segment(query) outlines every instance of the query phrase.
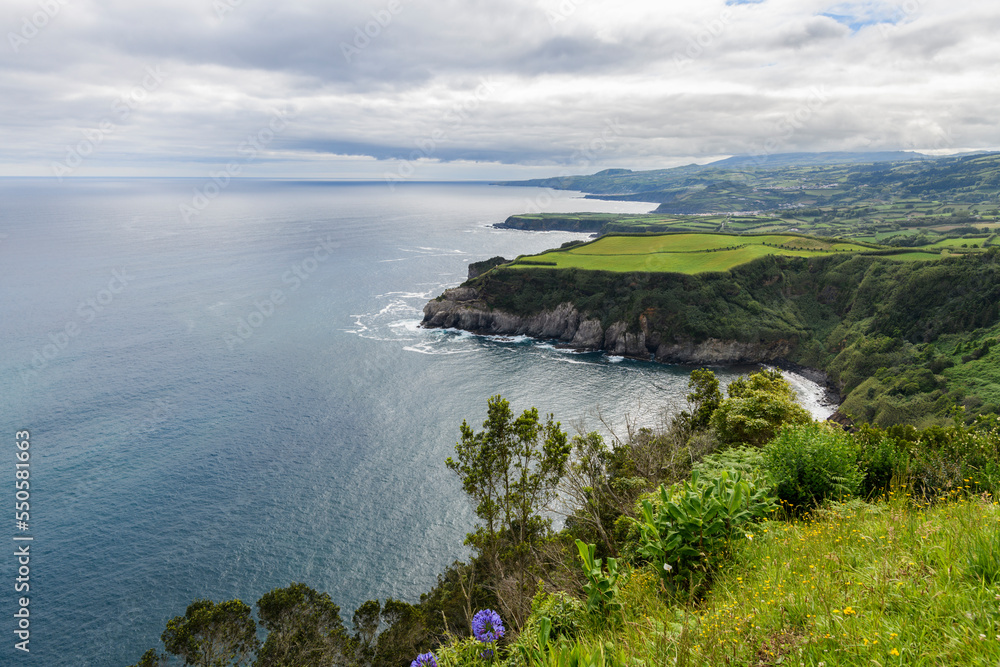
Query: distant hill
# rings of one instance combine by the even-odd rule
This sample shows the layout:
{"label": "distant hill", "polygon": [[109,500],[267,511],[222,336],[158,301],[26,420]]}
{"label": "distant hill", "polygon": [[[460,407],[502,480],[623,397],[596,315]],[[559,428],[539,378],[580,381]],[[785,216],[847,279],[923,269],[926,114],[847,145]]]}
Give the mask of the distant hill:
{"label": "distant hill", "polygon": [[784,211],[789,209],[876,206],[904,198],[916,201],[950,202],[960,206],[996,202],[1000,180],[1000,153],[979,153],[942,157],[934,157],[912,152],[872,152],[868,153],[806,153],[732,157],[706,165],[689,165],[670,169],[643,171],[611,169],[594,174],[500,183],[504,185],[533,186],[582,191],[594,198],[658,203],[657,213],[669,214],[711,214]]}
{"label": "distant hill", "polygon": [[750,155],[735,156],[710,163],[705,166],[723,169],[742,168],[747,167],[772,168],[790,166],[815,166],[841,164],[870,164],[882,162],[898,162],[914,160],[934,160],[934,156],[908,151],[893,151],[889,152],[830,152],[808,153],[787,153],[758,156]]}

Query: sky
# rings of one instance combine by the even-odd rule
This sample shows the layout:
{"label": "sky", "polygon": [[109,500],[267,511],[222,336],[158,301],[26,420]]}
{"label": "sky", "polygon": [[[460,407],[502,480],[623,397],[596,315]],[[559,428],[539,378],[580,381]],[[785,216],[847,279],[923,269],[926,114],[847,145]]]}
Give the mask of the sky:
{"label": "sky", "polygon": [[906,150],[943,154],[1000,147],[1000,4],[993,0],[922,0],[838,2],[829,0],[351,0],[2,0],[0,12],[0,176],[204,176],[223,173],[254,177],[414,180],[496,180],[588,173],[611,167],[652,170],[733,156],[803,151]]}

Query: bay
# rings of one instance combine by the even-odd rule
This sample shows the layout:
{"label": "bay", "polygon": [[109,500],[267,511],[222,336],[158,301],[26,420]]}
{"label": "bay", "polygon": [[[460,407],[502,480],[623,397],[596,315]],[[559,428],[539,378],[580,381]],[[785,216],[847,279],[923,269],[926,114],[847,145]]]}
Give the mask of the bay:
{"label": "bay", "polygon": [[[368,598],[417,600],[447,564],[468,554],[461,542],[475,519],[454,475],[445,469],[463,419],[480,424],[490,395],[503,394],[517,411],[532,406],[554,414],[566,428],[603,428],[599,414],[620,430],[625,413],[653,425],[682,404],[689,369],[560,350],[547,341],[490,338],[417,327],[424,302],[464,280],[469,261],[541,251],[584,235],[496,230],[490,225],[525,210],[646,212],[651,204],[589,201],[574,193],[462,183],[341,183],[237,180],[191,211],[197,180],[5,179],[0,181],[0,403],[5,447],[4,479],[13,480],[14,431],[31,431],[31,655],[37,664],[81,667],[130,664],[157,641],[165,623],[197,598],[255,600],[269,590],[298,580],[331,595],[347,614]],[[796,385],[815,411],[824,411],[816,385],[794,376]],[[0,613],[10,620],[15,599],[0,598]],[[12,580],[16,562],[9,548],[4,570]],[[717,369],[724,382],[746,369]]]}

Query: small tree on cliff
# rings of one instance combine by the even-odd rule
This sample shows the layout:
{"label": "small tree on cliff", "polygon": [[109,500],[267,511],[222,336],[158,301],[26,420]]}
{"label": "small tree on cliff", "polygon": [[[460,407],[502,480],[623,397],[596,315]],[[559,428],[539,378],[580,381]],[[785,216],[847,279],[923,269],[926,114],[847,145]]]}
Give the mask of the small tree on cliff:
{"label": "small tree on cliff", "polygon": [[741,377],[729,384],[727,388],[728,397],[721,402],[711,417],[711,423],[721,443],[728,445],[746,444],[760,446],[772,439],[784,424],[805,424],[811,421],[811,415],[797,403],[794,391],[778,370],[767,369]]}
{"label": "small tree on cliff", "polygon": [[525,574],[531,563],[532,549],[547,532],[551,522],[539,513],[555,496],[557,485],[565,473],[571,446],[565,433],[549,414],[543,424],[536,408],[527,409],[515,419],[508,401],[498,395],[489,399],[487,416],[481,432],[475,432],[464,420],[461,429],[462,440],[456,444],[456,458],[447,458],[447,465],[459,475],[465,491],[476,504],[476,513],[482,522],[475,531],[467,535],[466,543],[474,547],[496,582],[501,582],[509,565],[518,578],[512,611],[517,615],[525,589],[529,600],[533,587],[526,588]]}
{"label": "small tree on cliff", "polygon": [[711,417],[722,401],[722,395],[719,389],[719,381],[711,370],[704,368],[692,371],[688,384],[689,393],[686,397],[690,409],[681,412],[673,420],[673,427],[680,430],[686,437],[696,432],[707,430],[711,424]]}

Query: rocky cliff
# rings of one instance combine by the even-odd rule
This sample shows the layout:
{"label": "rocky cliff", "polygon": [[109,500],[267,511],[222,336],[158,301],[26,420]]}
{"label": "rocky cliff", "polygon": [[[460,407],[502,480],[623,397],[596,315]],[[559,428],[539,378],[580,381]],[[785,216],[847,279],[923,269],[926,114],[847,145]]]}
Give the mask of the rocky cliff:
{"label": "rocky cliff", "polygon": [[498,223],[493,226],[499,229],[512,229],[534,231],[561,231],[591,233],[601,233],[608,222],[613,220],[618,216],[612,215],[580,214],[563,216],[547,214],[538,216],[520,215],[509,216],[503,223]]}
{"label": "rocky cliff", "polygon": [[428,303],[424,308],[423,326],[431,328],[453,328],[489,335],[525,335],[538,338],[558,340],[573,347],[590,350],[603,350],[611,354],[670,363],[709,364],[759,363],[773,361],[789,355],[795,342],[786,340],[758,343],[709,338],[698,342],[653,328],[642,315],[634,327],[623,321],[615,322],[605,327],[598,318],[582,315],[572,303],[567,302],[533,315],[516,315],[489,307],[475,287],[459,287],[445,291],[441,297]]}

